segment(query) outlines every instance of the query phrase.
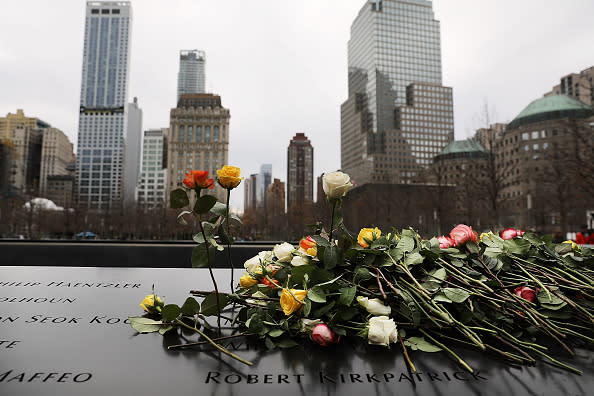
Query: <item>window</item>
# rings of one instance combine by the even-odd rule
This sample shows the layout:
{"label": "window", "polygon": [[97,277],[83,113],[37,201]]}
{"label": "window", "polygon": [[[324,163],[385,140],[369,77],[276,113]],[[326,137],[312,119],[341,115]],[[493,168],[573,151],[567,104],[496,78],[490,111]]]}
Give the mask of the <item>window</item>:
{"label": "window", "polygon": [[178,129],[178,141],[182,142],[185,141],[185,127],[183,126],[179,126]]}

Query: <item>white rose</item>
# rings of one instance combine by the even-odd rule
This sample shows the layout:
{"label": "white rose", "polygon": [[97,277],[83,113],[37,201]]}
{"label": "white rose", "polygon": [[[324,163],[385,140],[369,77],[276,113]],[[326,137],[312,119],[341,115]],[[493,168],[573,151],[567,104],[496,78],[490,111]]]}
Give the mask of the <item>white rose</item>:
{"label": "white rose", "polygon": [[292,254],[295,249],[290,243],[286,242],[283,243],[275,246],[273,250],[274,254],[277,258],[279,263],[280,262],[286,262],[291,261],[292,257],[293,257]]}
{"label": "white rose", "polygon": [[268,251],[262,251],[258,253],[258,255],[253,257],[249,259],[244,263],[244,267],[248,272],[256,274],[262,274],[262,269],[261,265],[266,265],[272,261],[272,252]]}
{"label": "white rose", "polygon": [[386,316],[374,316],[369,320],[368,337],[368,342],[369,344],[386,346],[397,341],[397,332],[396,325],[393,319],[391,319]]}
{"label": "white rose", "polygon": [[309,259],[305,257],[300,256],[296,255],[298,256],[294,256],[291,261],[291,265],[296,266],[306,265],[309,264]]}
{"label": "white rose", "polygon": [[346,194],[353,185],[350,182],[350,177],[349,175],[339,171],[335,172],[325,173],[323,176],[323,189],[326,195],[330,199],[339,199],[345,196]]}
{"label": "white rose", "polygon": [[368,299],[367,297],[358,296],[357,299],[360,305],[364,307],[367,311],[373,315],[390,315],[391,311],[390,306],[383,305],[382,301],[376,298],[372,299]]}

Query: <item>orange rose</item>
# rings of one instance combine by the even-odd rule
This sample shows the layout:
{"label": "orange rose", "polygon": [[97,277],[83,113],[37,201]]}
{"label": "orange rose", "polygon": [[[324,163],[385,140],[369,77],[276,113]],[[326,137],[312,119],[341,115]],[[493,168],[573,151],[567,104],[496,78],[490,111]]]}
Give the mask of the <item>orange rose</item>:
{"label": "orange rose", "polygon": [[186,172],[186,177],[183,181],[183,184],[187,187],[192,189],[197,187],[201,189],[211,189],[214,187],[214,183],[213,179],[208,179],[208,171],[190,170],[192,171]]}
{"label": "orange rose", "polygon": [[301,239],[300,244],[301,249],[307,254],[311,256],[316,256],[317,254],[317,245],[315,241],[311,236],[307,236],[307,237]]}

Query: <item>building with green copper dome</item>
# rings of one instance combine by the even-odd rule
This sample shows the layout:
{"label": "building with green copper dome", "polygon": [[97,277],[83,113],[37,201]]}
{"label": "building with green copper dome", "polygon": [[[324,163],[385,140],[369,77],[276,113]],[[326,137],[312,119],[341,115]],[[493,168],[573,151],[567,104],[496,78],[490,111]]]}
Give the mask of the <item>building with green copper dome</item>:
{"label": "building with green copper dome", "polygon": [[546,233],[558,231],[568,232],[578,230],[580,225],[585,222],[587,210],[594,208],[594,109],[581,101],[565,95],[550,95],[535,100],[526,106],[509,124],[493,149],[502,183],[498,192],[498,199],[505,214],[501,220],[507,226],[536,229]]}

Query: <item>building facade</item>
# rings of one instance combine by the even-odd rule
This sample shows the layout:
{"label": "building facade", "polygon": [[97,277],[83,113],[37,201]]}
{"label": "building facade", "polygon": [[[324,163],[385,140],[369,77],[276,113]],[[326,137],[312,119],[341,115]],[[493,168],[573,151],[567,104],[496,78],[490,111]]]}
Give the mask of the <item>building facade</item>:
{"label": "building facade", "polygon": [[287,152],[287,210],[295,206],[299,206],[307,202],[313,202],[313,148],[309,139],[302,133],[297,133],[291,140]]}
{"label": "building facade", "polygon": [[[67,176],[72,177],[71,172],[75,159],[73,145],[62,131],[56,128],[47,128],[43,130],[42,139],[39,194],[43,197],[47,197],[48,191],[48,178],[51,176]],[[70,190],[73,188],[70,185]]]}
{"label": "building facade", "polygon": [[97,2],[88,1],[86,11],[80,104],[78,142],[77,146],[75,195],[80,206],[98,209],[106,209],[120,206],[123,198],[124,158],[124,140],[126,135],[128,84],[132,14],[130,1]]}
{"label": "building facade", "polygon": [[[216,170],[228,163],[229,125],[230,117],[230,111],[222,106],[220,96],[211,94],[186,94],[181,96],[177,107],[170,111],[170,121],[167,162],[168,176],[168,192],[180,187],[187,171],[192,170],[207,170],[211,178],[216,177]],[[214,195],[223,203],[226,199],[226,191],[215,184],[214,190],[209,190],[209,194]]]}
{"label": "building facade", "polygon": [[192,94],[205,93],[205,69],[206,57],[204,51],[196,50],[182,50],[180,53],[180,58],[177,88],[177,98],[178,102],[182,94]]}
{"label": "building facade", "polygon": [[124,204],[129,205],[135,204],[136,199],[135,194],[140,172],[140,165],[142,145],[142,110],[139,108],[136,96],[131,104],[129,102],[128,109],[127,126],[126,130],[124,158]]}
{"label": "building facade", "polygon": [[266,207],[267,202],[266,199],[266,194],[268,186],[272,183],[272,164],[261,164],[260,171],[257,178],[257,185],[258,183],[257,192],[257,204]]}
{"label": "building facade", "polygon": [[13,129],[18,125],[26,126],[35,129],[40,129],[49,128],[51,125],[37,118],[33,117],[25,117],[23,109],[17,109],[16,114],[9,113],[4,117],[0,117],[0,140],[10,139],[10,134]]}
{"label": "building facade", "polygon": [[352,176],[359,184],[372,183],[409,183],[416,177],[420,170],[430,165],[431,159],[454,138],[452,88],[442,87],[440,33],[439,21],[435,20],[431,2],[424,0],[371,0],[366,2],[351,26],[351,37],[348,44],[348,98],[341,107],[341,169]]}
{"label": "building facade", "polygon": [[565,76],[560,79],[560,83],[554,87],[549,93],[545,94],[545,96],[554,95],[566,95],[572,97],[581,101],[592,107],[594,104],[594,66],[585,69],[578,73],[572,73]]}
{"label": "building facade", "polygon": [[13,146],[12,163],[9,178],[10,187],[13,192],[23,196],[32,196],[37,194],[39,190],[42,142],[42,130],[22,125],[18,125],[11,130],[10,141]]}
{"label": "building facade", "polygon": [[549,95],[531,102],[509,125],[498,142],[494,151],[503,180],[498,196],[503,215],[502,220],[504,226],[514,226],[535,229],[544,233],[576,231],[586,221],[588,212],[594,209],[594,185],[592,177],[594,173],[594,109],[581,101],[565,95]]}
{"label": "building facade", "polygon": [[167,201],[166,197],[167,183],[167,145],[168,128],[149,130],[144,132],[142,147],[142,163],[141,170],[136,191],[136,199],[139,205],[149,207],[164,206]]}
{"label": "building facade", "polygon": [[251,210],[255,210],[257,207],[257,188],[258,174],[252,174],[248,177],[246,177],[243,183],[244,187],[244,212]]}

